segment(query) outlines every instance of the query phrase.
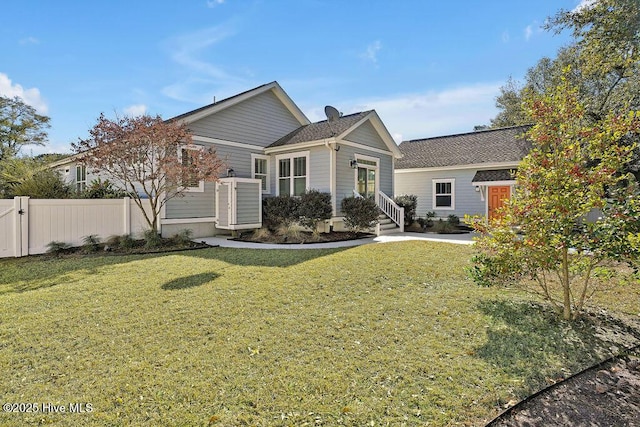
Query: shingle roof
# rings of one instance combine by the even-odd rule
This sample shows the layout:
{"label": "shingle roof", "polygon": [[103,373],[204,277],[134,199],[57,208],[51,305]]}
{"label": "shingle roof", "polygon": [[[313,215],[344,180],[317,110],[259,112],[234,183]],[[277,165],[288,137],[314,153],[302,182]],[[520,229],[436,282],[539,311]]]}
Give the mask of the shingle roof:
{"label": "shingle roof", "polygon": [[315,141],[326,138],[330,138],[341,134],[373,111],[373,110],[360,112],[340,117],[336,120],[330,123],[326,120],[303,126],[295,130],[276,141],[266,148],[269,148],[306,142]]}
{"label": "shingle roof", "polygon": [[445,136],[407,141],[400,143],[399,147],[404,157],[396,161],[395,169],[426,168],[488,163],[511,162],[517,162],[527,155],[531,148],[531,143],[520,136],[531,127],[527,125]]}
{"label": "shingle roof", "polygon": [[500,170],[485,170],[477,171],[472,180],[472,183],[479,182],[507,181],[511,181],[515,179],[512,172],[515,172],[515,169],[511,170],[507,169]]}

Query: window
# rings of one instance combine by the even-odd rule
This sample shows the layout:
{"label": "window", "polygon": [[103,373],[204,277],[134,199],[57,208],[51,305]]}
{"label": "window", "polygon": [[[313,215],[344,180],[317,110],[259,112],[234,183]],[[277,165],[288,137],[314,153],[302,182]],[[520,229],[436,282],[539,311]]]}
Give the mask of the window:
{"label": "window", "polygon": [[184,186],[188,192],[204,192],[204,181],[198,181],[196,172],[192,170],[189,170],[194,163],[194,155],[196,155],[195,151],[201,149],[201,147],[197,147],[191,148],[181,147],[179,153],[179,160],[182,165],[186,169],[183,173],[181,181],[182,186]]}
{"label": "window", "polygon": [[278,195],[288,195],[299,196],[303,194],[308,187],[308,175],[307,171],[308,157],[308,152],[303,153],[296,153],[285,155],[277,156],[278,173]]}
{"label": "window", "polygon": [[269,158],[270,157],[256,154],[252,154],[252,177],[255,179],[260,179],[262,182],[262,193],[270,193],[270,187],[269,164]]}
{"label": "window", "polygon": [[86,187],[86,166],[82,165],[77,165],[76,168],[76,190],[79,194],[80,193],[84,191]]}
{"label": "window", "polygon": [[433,180],[433,209],[439,209],[451,210],[455,209],[455,179],[440,179],[438,180]]}

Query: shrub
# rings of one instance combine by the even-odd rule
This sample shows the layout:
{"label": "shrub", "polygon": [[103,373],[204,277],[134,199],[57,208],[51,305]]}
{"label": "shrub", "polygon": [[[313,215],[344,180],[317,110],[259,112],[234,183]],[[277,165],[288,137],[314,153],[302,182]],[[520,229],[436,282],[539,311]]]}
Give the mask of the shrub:
{"label": "shrub", "polygon": [[90,199],[107,199],[122,198],[127,196],[129,194],[125,191],[117,188],[107,179],[103,181],[99,178],[93,180],[81,194],[80,197]]}
{"label": "shrub", "polygon": [[47,253],[57,255],[59,255],[65,252],[72,247],[71,246],[71,245],[67,243],[58,241],[51,241],[46,245],[47,247]]}
{"label": "shrub", "polygon": [[8,194],[10,197],[19,196],[28,196],[35,199],[66,199],[74,197],[74,193],[70,185],[65,182],[59,172],[51,169],[43,169],[28,177],[22,181],[10,187]]}
{"label": "shrub", "polygon": [[406,226],[410,225],[414,222],[416,214],[417,204],[417,195],[400,195],[394,198],[394,202],[399,206],[404,208],[404,221]]}
{"label": "shrub", "polygon": [[321,192],[317,190],[309,190],[304,192],[299,200],[299,204],[298,211],[300,224],[311,229],[312,231],[316,232],[318,223],[325,220],[331,219],[332,213],[331,194],[326,192]]}
{"label": "shrub", "polygon": [[175,234],[171,237],[171,240],[173,244],[179,245],[186,246],[190,244],[193,238],[193,231],[190,229],[181,229]]}
{"label": "shrub", "polygon": [[364,231],[374,226],[378,220],[379,210],[373,199],[358,197],[348,197],[342,200],[341,206],[345,219],[345,224],[351,231],[356,232]]}
{"label": "shrub", "polygon": [[272,229],[276,228],[280,225],[290,226],[291,225],[299,220],[299,208],[300,200],[297,198],[283,195],[274,197],[265,198],[263,202],[263,221],[264,225]]}
{"label": "shrub", "polygon": [[434,224],[433,229],[436,233],[445,234],[453,232],[455,228],[448,220],[446,221],[442,221],[444,220],[440,219]]}
{"label": "shrub", "polygon": [[118,246],[122,249],[129,249],[135,246],[135,241],[131,235],[127,234],[120,236],[118,236]]}
{"label": "shrub", "polygon": [[85,236],[83,239],[83,249],[87,252],[95,252],[99,250],[101,241],[99,237],[94,234],[90,234],[92,235]]}
{"label": "shrub", "polygon": [[161,237],[156,230],[150,229],[147,230],[143,232],[143,238],[145,241],[145,247],[148,248],[156,248],[162,245],[162,239]]}
{"label": "shrub", "polygon": [[447,219],[447,223],[454,227],[458,226],[460,224],[460,220],[459,217],[453,214],[449,214]]}

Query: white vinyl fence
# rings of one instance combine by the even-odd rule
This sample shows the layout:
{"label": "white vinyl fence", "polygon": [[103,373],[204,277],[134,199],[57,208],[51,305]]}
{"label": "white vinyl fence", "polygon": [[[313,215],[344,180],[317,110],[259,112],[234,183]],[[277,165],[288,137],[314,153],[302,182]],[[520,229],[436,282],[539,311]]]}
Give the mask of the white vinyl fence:
{"label": "white vinyl fence", "polygon": [[0,199],[0,257],[17,257],[46,252],[47,244],[53,241],[63,242],[76,246],[82,245],[84,236],[96,235],[104,239],[112,235],[137,234],[148,228],[142,213],[134,201],[127,197],[122,199],[31,199],[27,197],[16,197],[12,200]]}

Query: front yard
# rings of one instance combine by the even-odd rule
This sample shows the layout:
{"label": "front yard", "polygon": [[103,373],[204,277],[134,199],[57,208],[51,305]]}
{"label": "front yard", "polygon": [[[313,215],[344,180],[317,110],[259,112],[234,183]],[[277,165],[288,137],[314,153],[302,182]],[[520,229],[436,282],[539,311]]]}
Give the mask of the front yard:
{"label": "front yard", "polygon": [[[217,248],[168,254],[52,259],[41,257],[0,261],[0,395],[5,403],[36,403],[37,413],[1,413],[0,424],[11,426],[46,424],[73,425],[158,425],[283,426],[482,425],[512,401],[516,401],[552,381],[583,368],[640,339],[640,332],[593,314],[576,323],[564,323],[519,291],[476,287],[465,275],[472,249],[466,246],[414,241],[328,250],[244,250]],[[617,315],[638,319],[638,286],[603,295],[600,302]],[[51,408],[78,403],[91,404],[90,413],[52,413]]]}

